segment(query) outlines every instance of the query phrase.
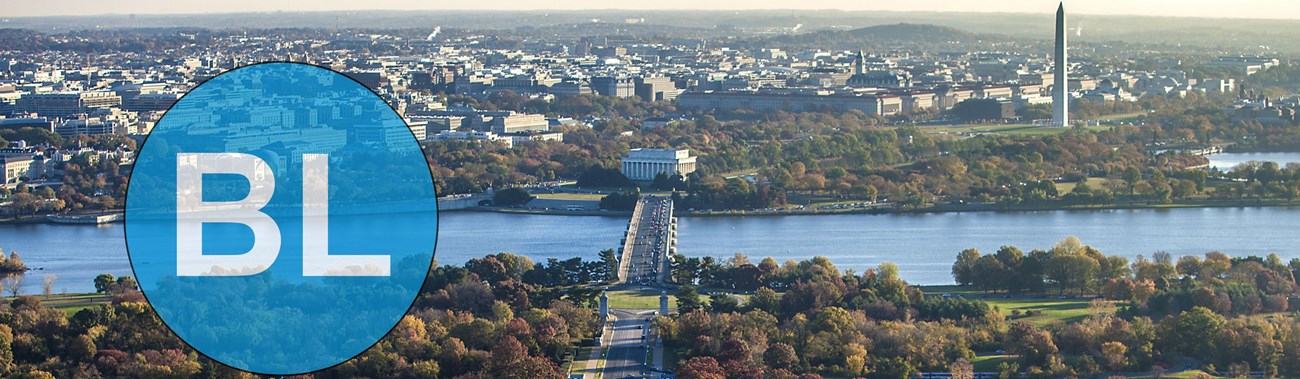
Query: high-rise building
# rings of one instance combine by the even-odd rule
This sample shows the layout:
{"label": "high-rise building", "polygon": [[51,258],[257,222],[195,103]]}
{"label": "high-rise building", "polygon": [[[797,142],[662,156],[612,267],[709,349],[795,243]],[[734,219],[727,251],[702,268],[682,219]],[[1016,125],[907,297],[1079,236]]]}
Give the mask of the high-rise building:
{"label": "high-rise building", "polygon": [[1069,126],[1068,114],[1069,108],[1067,44],[1066,17],[1062,1],[1058,8],[1056,16],[1054,62],[1053,110],[1053,126]]}

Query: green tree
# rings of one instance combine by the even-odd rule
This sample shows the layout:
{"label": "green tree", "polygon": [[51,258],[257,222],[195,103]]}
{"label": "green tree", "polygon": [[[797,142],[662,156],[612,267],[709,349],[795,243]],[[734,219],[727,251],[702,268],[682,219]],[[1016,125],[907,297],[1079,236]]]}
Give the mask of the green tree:
{"label": "green tree", "polygon": [[618,257],[614,249],[607,249],[601,251],[599,254],[601,271],[599,275],[603,276],[603,280],[612,280],[617,278],[620,263]]}
{"label": "green tree", "polygon": [[764,353],[763,360],[768,366],[777,369],[784,369],[793,370],[799,365],[800,359],[797,353],[791,345],[781,342],[777,342],[770,345]]}
{"label": "green tree", "polygon": [[737,311],[740,307],[739,301],[732,295],[720,292],[709,295],[710,301],[706,308],[709,312],[718,313],[728,313]]}
{"label": "green tree", "polygon": [[1223,317],[1206,308],[1198,306],[1183,312],[1174,317],[1167,318],[1160,323],[1158,336],[1158,342],[1170,351],[1186,354],[1190,356],[1202,359],[1210,359],[1216,350],[1215,345],[1216,338],[1227,322]]}
{"label": "green tree", "polygon": [[952,274],[958,285],[970,285],[975,282],[975,271],[976,262],[980,259],[981,255],[977,248],[964,249],[959,253],[952,267]]}
{"label": "green tree", "polygon": [[776,314],[779,308],[780,302],[780,295],[768,287],[761,287],[756,290],[754,294],[746,303],[751,309],[761,310],[770,314]]}
{"label": "green tree", "polygon": [[115,284],[115,278],[112,274],[105,273],[97,275],[94,281],[94,286],[97,293],[108,293],[112,288],[113,284]]}
{"label": "green tree", "polygon": [[522,188],[508,188],[496,192],[493,197],[493,202],[495,206],[506,207],[525,204],[533,200],[535,197]]}
{"label": "green tree", "polygon": [[695,287],[690,285],[683,285],[679,287],[678,291],[675,295],[677,302],[677,308],[679,313],[688,313],[698,309],[702,309],[702,301]]}
{"label": "green tree", "polygon": [[1142,177],[1142,173],[1137,167],[1129,166],[1122,171],[1122,178],[1129,190],[1129,195],[1133,196],[1135,192],[1135,188]]}
{"label": "green tree", "polygon": [[1009,353],[1019,355],[1022,361],[1029,365],[1042,367],[1046,366],[1050,357],[1059,351],[1050,333],[1025,322],[1013,322],[1009,329],[1004,340],[1004,349]]}

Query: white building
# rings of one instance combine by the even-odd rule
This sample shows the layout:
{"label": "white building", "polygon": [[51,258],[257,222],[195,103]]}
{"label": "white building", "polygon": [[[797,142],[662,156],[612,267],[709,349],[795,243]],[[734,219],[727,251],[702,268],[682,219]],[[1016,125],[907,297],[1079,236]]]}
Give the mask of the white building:
{"label": "white building", "polygon": [[631,149],[626,157],[622,158],[622,173],[631,180],[638,181],[652,181],[659,173],[686,175],[696,170],[696,157],[690,156],[688,150],[637,148],[639,149]]}
{"label": "white building", "polygon": [[32,167],[34,160],[32,154],[10,154],[6,155],[0,155],[0,174],[4,174],[0,178],[4,185],[13,185],[21,182],[32,175]]}
{"label": "white building", "polygon": [[429,136],[427,139],[433,141],[490,141],[503,142],[508,147],[513,147],[513,142],[511,138],[507,137],[503,137],[491,132],[473,131],[443,131],[437,134]]}

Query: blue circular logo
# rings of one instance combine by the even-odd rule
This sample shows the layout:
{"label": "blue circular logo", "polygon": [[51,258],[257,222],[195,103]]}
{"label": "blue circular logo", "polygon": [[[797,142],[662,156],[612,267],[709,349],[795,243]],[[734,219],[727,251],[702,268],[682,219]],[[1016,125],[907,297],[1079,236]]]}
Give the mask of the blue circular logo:
{"label": "blue circular logo", "polygon": [[206,81],[180,99],[157,124],[139,151],[128,189],[126,205],[126,237],[131,264],[145,296],[167,326],[200,353],[238,369],[269,375],[299,374],[328,368],[362,353],[391,330],[412,305],[432,263],[437,229],[436,198],[430,171],[415,136],[402,120],[383,100],[352,79],[321,67],[289,63],[267,63],[236,69]]}

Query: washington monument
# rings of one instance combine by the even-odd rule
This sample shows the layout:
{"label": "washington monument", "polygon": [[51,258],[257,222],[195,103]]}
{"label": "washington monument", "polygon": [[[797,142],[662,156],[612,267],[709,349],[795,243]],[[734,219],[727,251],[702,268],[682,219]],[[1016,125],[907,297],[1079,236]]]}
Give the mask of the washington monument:
{"label": "washington monument", "polygon": [[1054,61],[1053,109],[1053,125],[1064,127],[1069,125],[1068,115],[1069,105],[1067,48],[1066,17],[1062,1],[1059,6],[1056,15]]}
{"label": "washington monument", "polygon": [[1065,1],[1062,1],[1060,8],[1057,8],[1057,34],[1056,55],[1053,64],[1052,105],[1052,126],[1070,126],[1070,79],[1066,77],[1070,72],[1069,65],[1066,60],[1065,23]]}

